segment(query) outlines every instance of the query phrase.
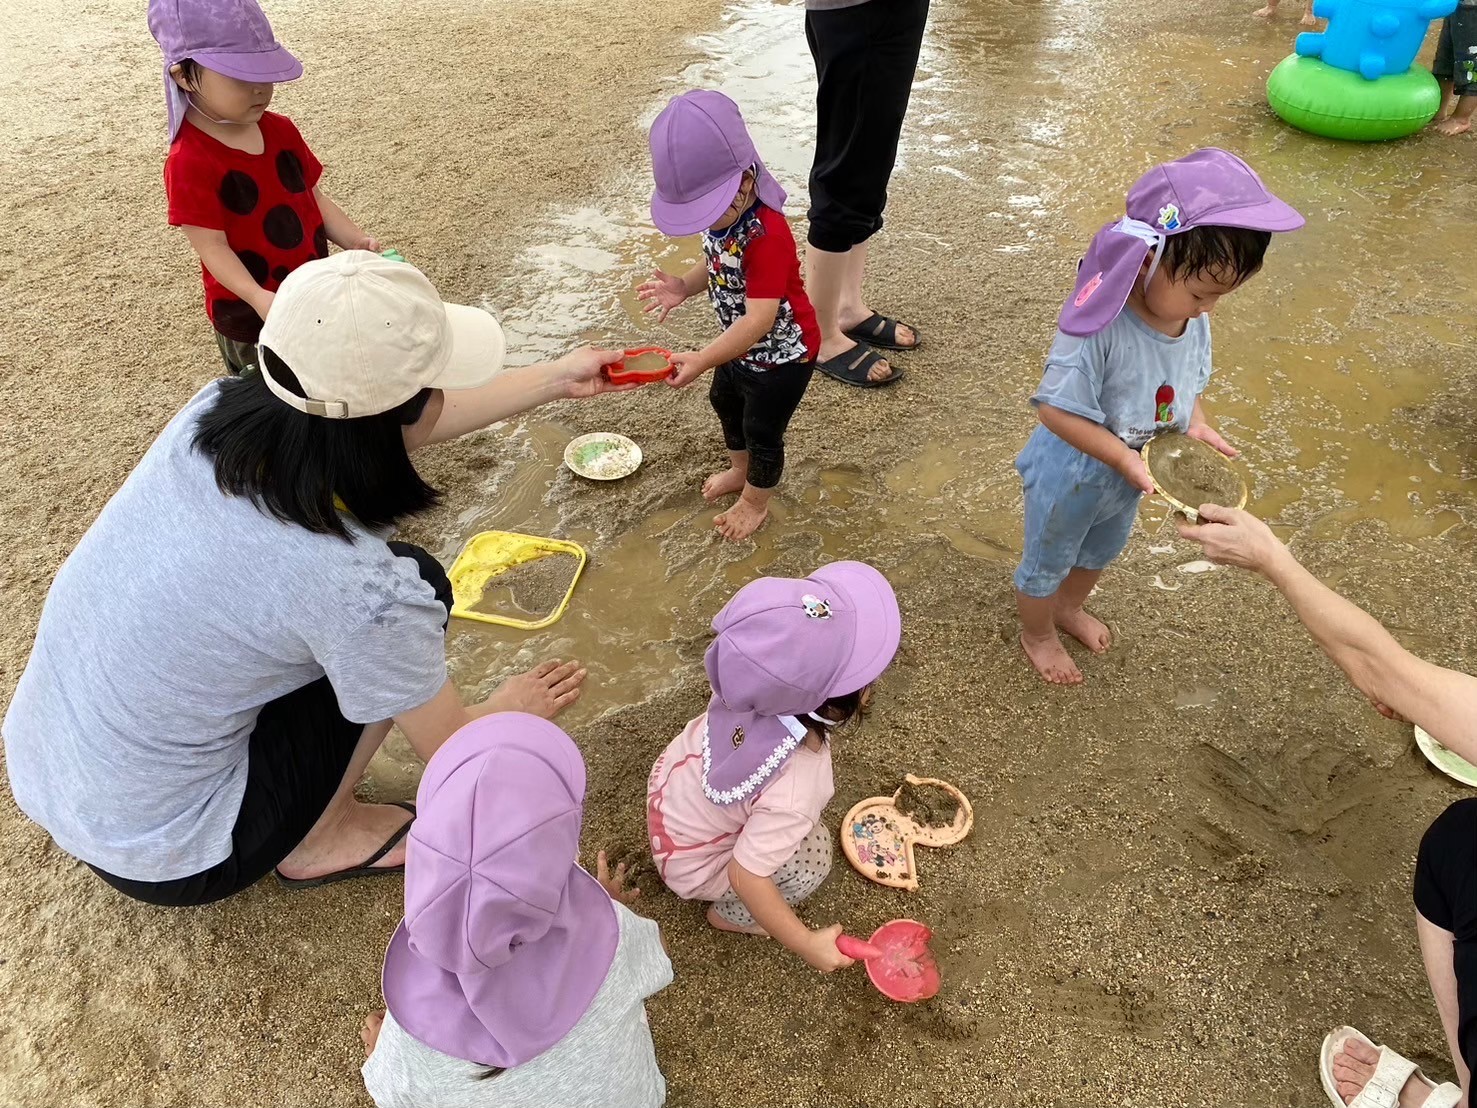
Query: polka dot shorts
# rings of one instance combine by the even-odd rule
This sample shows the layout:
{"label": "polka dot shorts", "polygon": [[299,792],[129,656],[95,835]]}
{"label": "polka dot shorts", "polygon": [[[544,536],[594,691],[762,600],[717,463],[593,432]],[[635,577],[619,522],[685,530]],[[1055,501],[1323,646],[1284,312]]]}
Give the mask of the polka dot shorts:
{"label": "polka dot shorts", "polygon": [[[830,873],[833,862],[832,834],[824,824],[818,822],[789,859],[771,877],[786,903],[793,907],[812,895]],[[737,926],[752,926],[756,920],[731,889],[725,896],[714,903],[714,909],[723,919]]]}

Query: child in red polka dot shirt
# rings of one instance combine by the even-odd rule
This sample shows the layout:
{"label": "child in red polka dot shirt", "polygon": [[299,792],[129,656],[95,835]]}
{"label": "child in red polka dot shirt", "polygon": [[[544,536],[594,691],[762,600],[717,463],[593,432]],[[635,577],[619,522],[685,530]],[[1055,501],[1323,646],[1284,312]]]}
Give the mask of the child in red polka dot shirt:
{"label": "child in red polka dot shirt", "polygon": [[288,274],[310,259],[327,257],[329,240],[346,249],[381,250],[379,245],[317,187],[323,168],[289,118],[266,111],[276,83],[301,77],[302,64],[276,41],[268,21],[255,0],[149,0],[149,26],[164,55],[164,77],[171,143],[164,171],[169,225],[181,227],[201,261],[207,311],[228,370],[236,375],[256,367],[259,331],[278,287]]}

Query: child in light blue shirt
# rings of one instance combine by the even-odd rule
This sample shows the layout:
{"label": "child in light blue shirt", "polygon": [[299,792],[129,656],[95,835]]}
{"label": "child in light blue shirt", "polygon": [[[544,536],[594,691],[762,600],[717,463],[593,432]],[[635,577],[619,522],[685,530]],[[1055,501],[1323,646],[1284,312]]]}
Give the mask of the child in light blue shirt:
{"label": "child in light blue shirt", "polygon": [[1054,684],[1078,684],[1083,677],[1058,637],[1061,629],[1098,654],[1112,642],[1108,627],[1084,610],[1084,603],[1104,570],[1124,549],[1143,494],[1155,491],[1139,451],[1155,435],[1176,429],[1206,442],[1230,457],[1237,454],[1211,425],[1199,398],[1213,370],[1208,315],[1222,296],[1238,288],[1260,269],[1272,232],[1290,231],[1304,224],[1297,212],[1269,192],[1248,165],[1227,151],[1209,148],[1152,169],[1129,190],[1126,217],[1100,229],[1080,266],[1076,287],[1063,309],[1043,379],[1032,399],[1041,421],[1016,462],[1025,492],[1025,547],[1015,575],[1022,645],[1039,674]]}

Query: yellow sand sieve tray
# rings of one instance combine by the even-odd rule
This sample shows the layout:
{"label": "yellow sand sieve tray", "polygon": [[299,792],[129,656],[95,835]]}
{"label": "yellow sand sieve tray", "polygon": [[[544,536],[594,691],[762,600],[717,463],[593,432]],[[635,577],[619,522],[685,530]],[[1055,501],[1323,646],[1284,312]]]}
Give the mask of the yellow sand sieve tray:
{"label": "yellow sand sieve tray", "polygon": [[[456,558],[449,572],[453,593],[452,615],[460,618],[528,630],[537,630],[553,624],[563,616],[588,559],[585,549],[577,543],[503,531],[490,531],[477,534],[468,541]],[[476,611],[472,608],[482,597],[490,580],[514,567],[557,552],[577,557],[577,565],[564,596],[552,612],[537,620],[526,620],[511,616]]]}

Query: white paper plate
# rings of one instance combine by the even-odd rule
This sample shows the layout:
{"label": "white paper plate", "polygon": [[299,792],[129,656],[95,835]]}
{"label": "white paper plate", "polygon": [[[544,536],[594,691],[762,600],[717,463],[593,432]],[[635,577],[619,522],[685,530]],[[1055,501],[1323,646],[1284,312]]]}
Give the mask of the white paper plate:
{"label": "white paper plate", "polygon": [[1419,726],[1415,726],[1414,731],[1417,743],[1422,752],[1433,766],[1454,779],[1466,785],[1477,787],[1477,767],[1442,745]]}
{"label": "white paper plate", "polygon": [[616,433],[599,432],[580,436],[572,440],[565,449],[563,459],[566,465],[575,473],[588,479],[602,481],[619,479],[634,473],[642,463],[643,456],[640,447],[628,437]]}

